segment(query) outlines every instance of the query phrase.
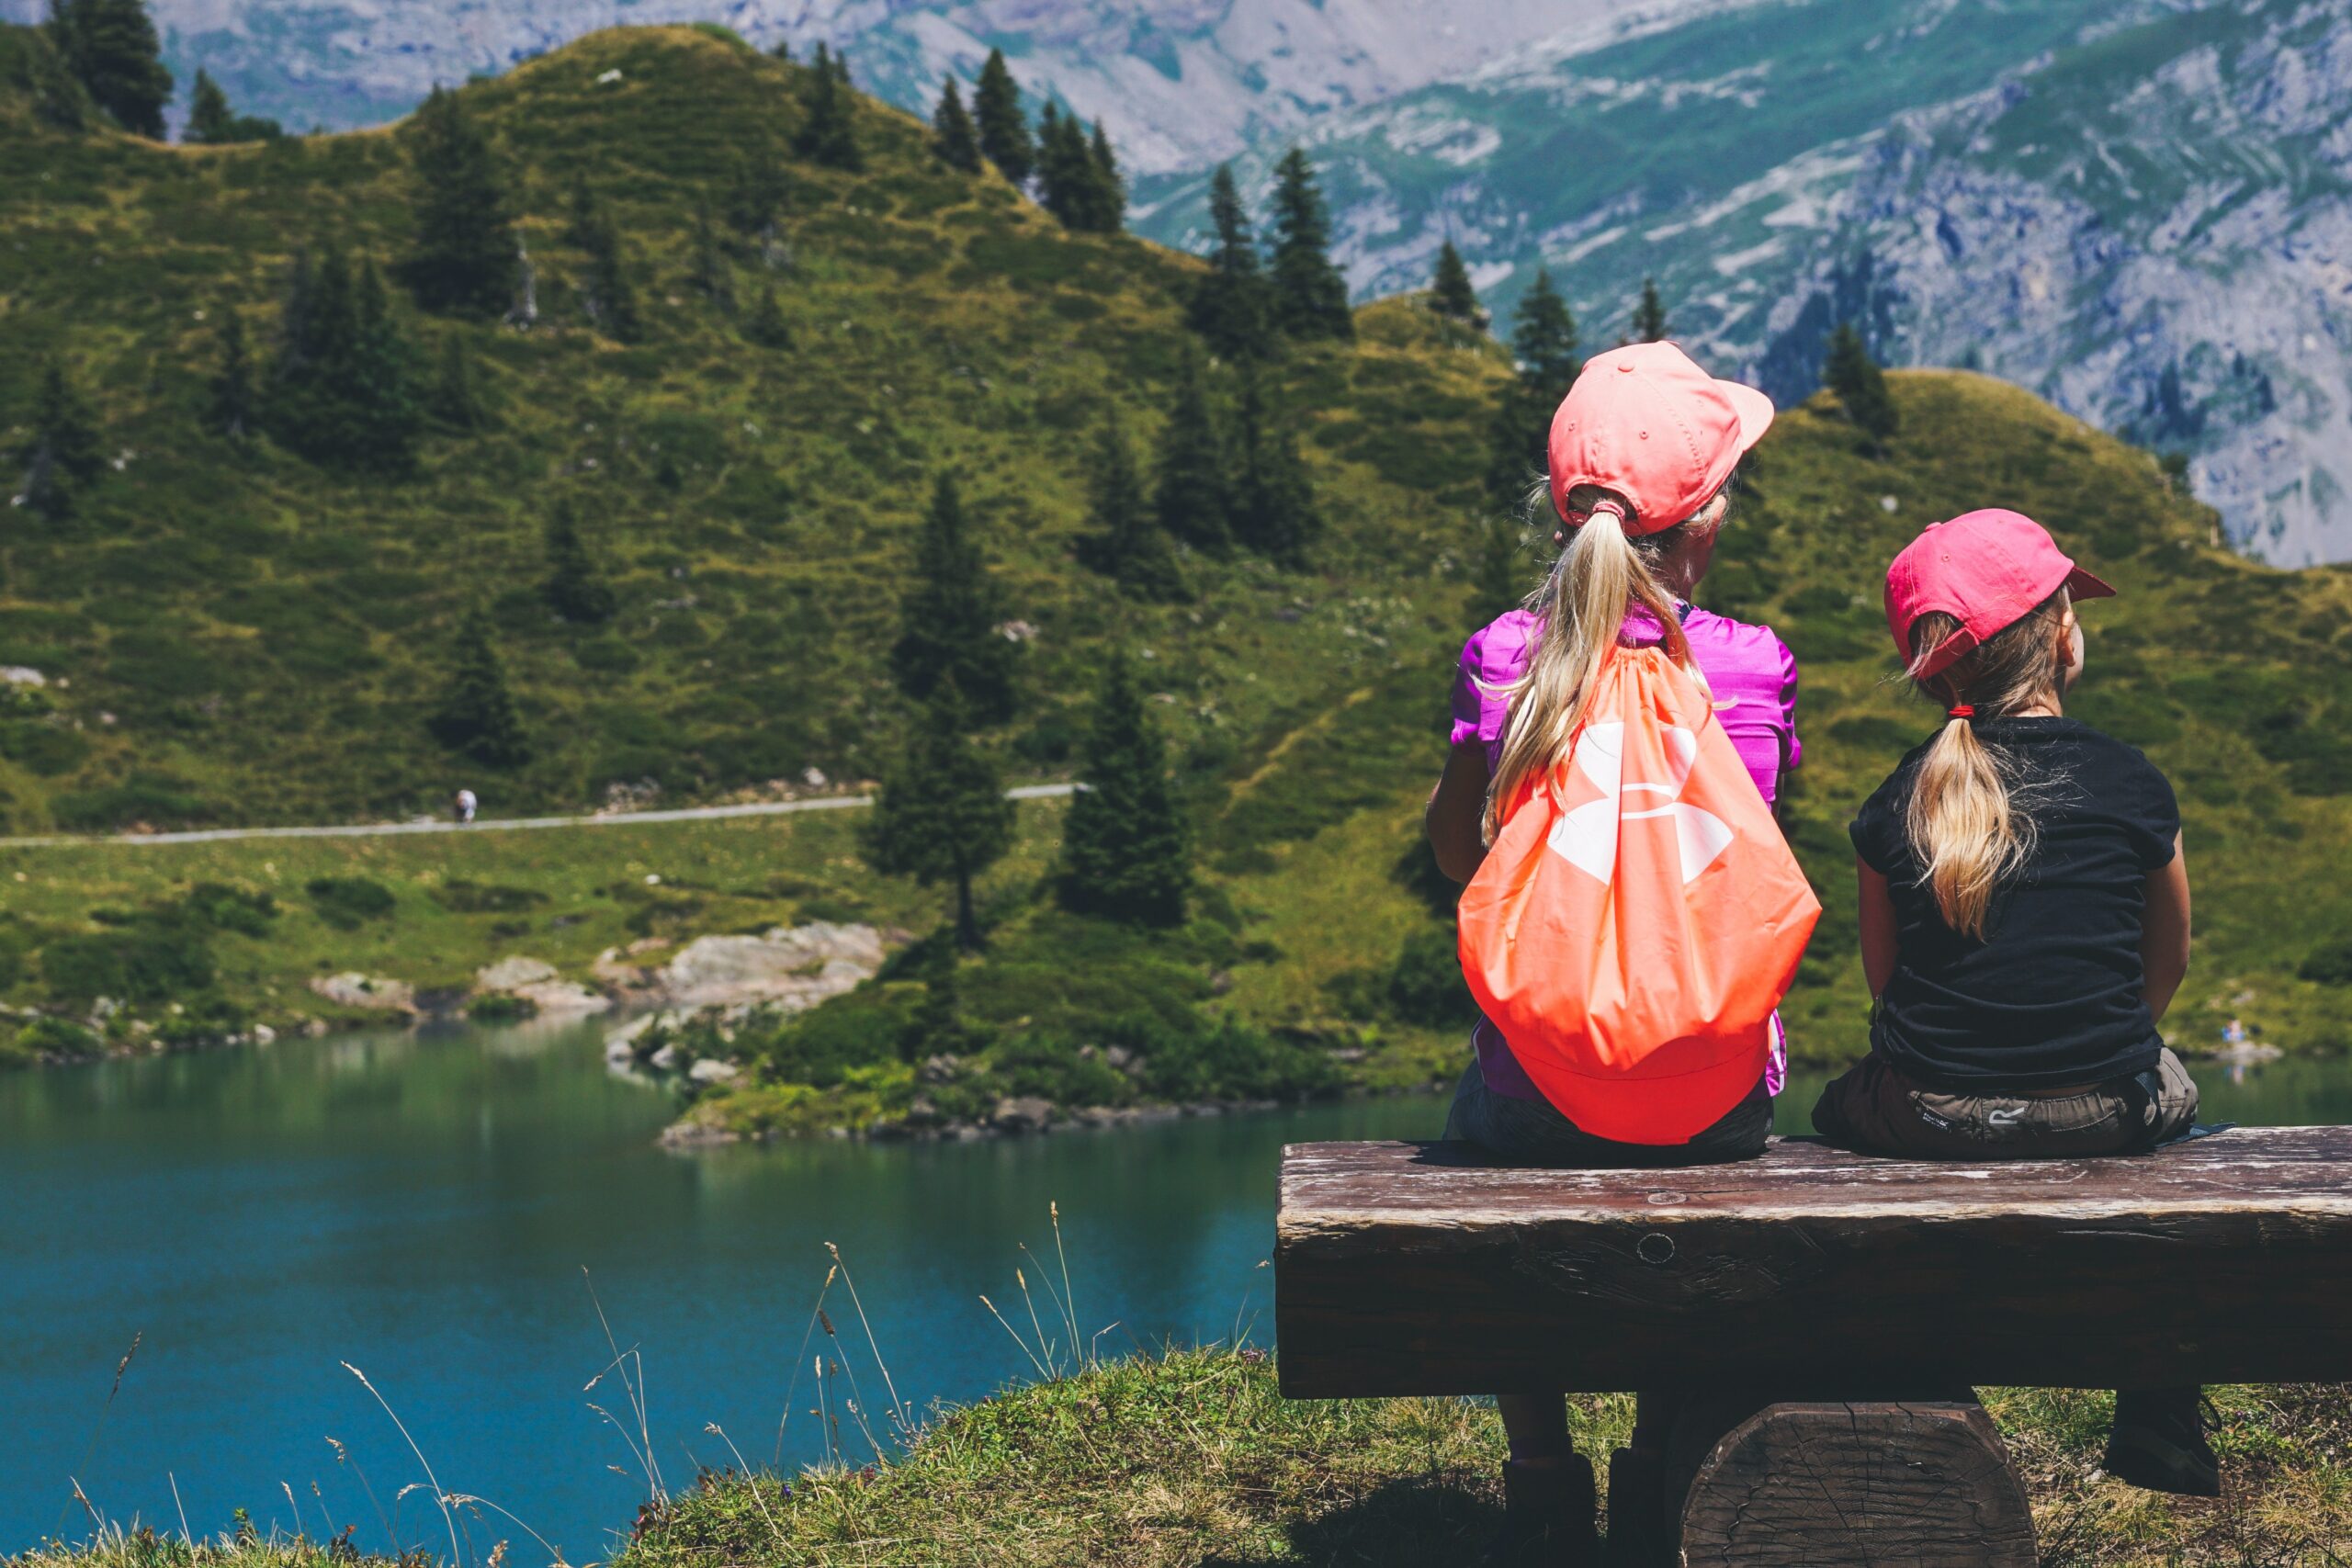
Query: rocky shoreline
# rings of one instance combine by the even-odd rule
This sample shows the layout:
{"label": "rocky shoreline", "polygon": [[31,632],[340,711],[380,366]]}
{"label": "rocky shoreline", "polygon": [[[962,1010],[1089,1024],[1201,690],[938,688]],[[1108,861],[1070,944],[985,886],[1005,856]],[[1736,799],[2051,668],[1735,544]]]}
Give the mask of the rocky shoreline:
{"label": "rocky shoreline", "polygon": [[[1278,1109],[1282,1102],[1271,1100],[1067,1108],[1039,1097],[1010,1097],[1000,1101],[986,1117],[974,1119],[933,1119],[916,1112],[856,1128],[839,1124],[827,1127],[820,1135],[828,1139],[877,1143],[966,1143],[1074,1132],[1092,1132],[1196,1118]],[[673,1150],[698,1150],[747,1143],[760,1145],[782,1142],[798,1135],[774,1127],[753,1134],[694,1120],[690,1114],[664,1130],[660,1142]]]}

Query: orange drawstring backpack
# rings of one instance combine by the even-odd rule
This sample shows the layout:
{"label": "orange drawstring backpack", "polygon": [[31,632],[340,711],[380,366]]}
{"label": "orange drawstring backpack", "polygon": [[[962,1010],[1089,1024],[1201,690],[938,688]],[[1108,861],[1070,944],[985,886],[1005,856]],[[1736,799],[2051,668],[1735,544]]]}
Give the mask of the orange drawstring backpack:
{"label": "orange drawstring backpack", "polygon": [[1473,996],[1543,1095],[1582,1131],[1611,1141],[1653,1145],[1682,1145],[1736,1106],[1765,1073],[1771,1024],[1820,913],[1821,907],[1702,690],[1660,648],[1616,648],[1603,662],[1568,758],[1522,785],[1458,908],[1459,956]]}

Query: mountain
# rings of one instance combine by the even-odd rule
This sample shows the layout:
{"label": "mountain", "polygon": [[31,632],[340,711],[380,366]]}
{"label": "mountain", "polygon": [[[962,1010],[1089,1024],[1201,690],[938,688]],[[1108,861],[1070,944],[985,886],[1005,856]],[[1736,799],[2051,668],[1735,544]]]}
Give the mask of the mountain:
{"label": "mountain", "polygon": [[[1316,122],[1305,138],[1325,172],[1352,283],[1364,295],[1424,285],[1441,240],[1453,238],[1492,301],[1507,309],[1540,263],[1551,265],[1597,345],[1619,337],[1645,277],[1657,278],[1676,336],[1787,400],[1815,385],[1829,326],[1855,319],[1889,363],[1977,367],[2030,387],[2106,429],[2190,458],[2193,481],[2242,547],[2287,566],[2352,556],[2352,12],[2298,0],[2204,5],[2179,0],[1775,0],[1685,18],[1628,39],[1525,47],[1466,76]],[[1139,185],[1143,231],[1189,244],[1202,227],[1199,180],[1166,175]],[[1244,189],[1262,190],[1285,143],[1265,143],[1246,163]]]}
{"label": "mountain", "polygon": [[[1513,45],[1561,33],[1588,41],[1741,0],[1500,0],[1448,5],[1440,17],[1424,0],[149,0],[183,85],[199,65],[223,83],[242,110],[280,117],[290,128],[368,126],[402,116],[434,85],[503,71],[589,32],[614,25],[708,21],[729,27],[763,49],[784,42],[804,57],[823,40],[846,52],[860,85],[902,107],[926,112],[950,71],[973,77],[991,47],[1002,47],[1025,87],[1056,95],[1090,119],[1102,118],[1131,169],[1191,168],[1240,152],[1250,135],[1281,134],[1326,111],[1361,105],[1474,68]],[[33,22],[46,0],[0,0],[0,18]]]}

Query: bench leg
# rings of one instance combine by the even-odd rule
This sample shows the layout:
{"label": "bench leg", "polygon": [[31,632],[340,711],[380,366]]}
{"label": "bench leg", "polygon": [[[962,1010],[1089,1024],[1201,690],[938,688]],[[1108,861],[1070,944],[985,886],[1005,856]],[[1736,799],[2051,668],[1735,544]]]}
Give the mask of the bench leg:
{"label": "bench leg", "polygon": [[[1989,1416],[1973,1401],[1786,1403],[1749,1408],[1699,1456],[1679,1508],[1680,1562],[1688,1568],[1840,1568],[1901,1564],[1927,1568],[2033,1568],[2037,1561],[2032,1521],[2023,1490]],[[1722,1420],[1736,1407],[1721,1404],[1711,1412],[1694,1408],[1678,1432],[1669,1461],[1690,1452],[1702,1427]]]}

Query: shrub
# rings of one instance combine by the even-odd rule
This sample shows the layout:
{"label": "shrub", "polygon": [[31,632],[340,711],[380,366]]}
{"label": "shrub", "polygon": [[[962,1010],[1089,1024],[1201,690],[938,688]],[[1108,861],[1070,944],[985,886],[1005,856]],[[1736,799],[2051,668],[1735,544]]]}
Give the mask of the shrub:
{"label": "shrub", "polygon": [[1405,939],[1387,977],[1386,994],[1390,1010],[1400,1021],[1434,1029],[1466,1027],[1476,1021],[1476,1010],[1462,975],[1455,931],[1451,925],[1418,931]]}
{"label": "shrub", "polygon": [[483,996],[473,999],[467,1009],[468,1017],[474,1021],[488,1024],[505,1024],[524,1021],[537,1017],[540,1009],[530,998],[501,993]]}
{"label": "shrub", "polygon": [[178,903],[175,911],[198,931],[232,932],[251,937],[265,936],[277,911],[274,897],[267,891],[251,892],[217,883],[207,882],[195,885]]}
{"label": "shrub", "polygon": [[2298,968],[2299,976],[2309,981],[2330,986],[2352,986],[2352,937],[2340,937],[2320,944],[2308,954]]}
{"label": "shrub", "polygon": [[824,1088],[839,1085],[851,1068],[896,1061],[910,1019],[897,987],[867,987],[830,999],[788,1023],[759,1051],[771,1078]]}
{"label": "shrub", "polygon": [[85,1007],[103,997],[143,1005],[189,998],[210,989],[216,975],[211,954],[199,938],[164,927],[129,931],[60,938],[48,943],[40,955],[43,980],[51,998],[62,1004]]}
{"label": "shrub", "polygon": [[13,1043],[14,1053],[30,1060],[64,1058],[71,1060],[88,1059],[100,1054],[102,1046],[99,1037],[91,1031],[69,1020],[40,1015],[27,1022],[17,1032]]}
{"label": "shrub", "polygon": [[353,931],[366,920],[390,919],[395,910],[395,901],[389,889],[368,878],[321,877],[310,880],[304,886],[320,919],[338,930]]}
{"label": "shrub", "polygon": [[433,900],[455,913],[514,913],[547,904],[548,896],[537,890],[493,884],[487,885],[453,877],[431,892]]}

